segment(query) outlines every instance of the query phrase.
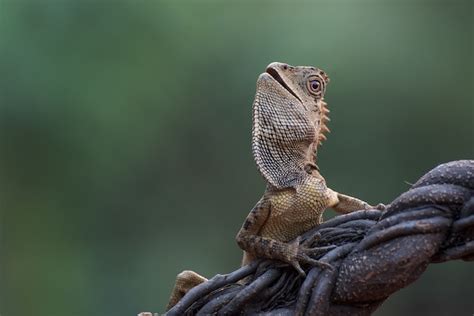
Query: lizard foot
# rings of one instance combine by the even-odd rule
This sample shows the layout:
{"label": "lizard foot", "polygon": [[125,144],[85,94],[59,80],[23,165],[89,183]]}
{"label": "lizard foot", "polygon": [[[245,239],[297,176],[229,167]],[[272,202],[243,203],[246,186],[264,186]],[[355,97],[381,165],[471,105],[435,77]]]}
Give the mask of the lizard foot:
{"label": "lizard foot", "polygon": [[373,208],[379,210],[384,211],[387,207],[385,204],[381,203],[380,203],[375,206],[373,206]]}
{"label": "lizard foot", "polygon": [[331,269],[333,268],[330,264],[323,261],[317,260],[311,257],[331,249],[335,248],[335,246],[317,247],[310,248],[306,247],[311,244],[307,241],[300,245],[300,237],[297,237],[290,245],[290,249],[292,249],[292,254],[287,262],[290,264],[296,269],[301,276],[305,277],[306,274],[299,264],[307,264],[313,266],[318,266],[324,269]]}

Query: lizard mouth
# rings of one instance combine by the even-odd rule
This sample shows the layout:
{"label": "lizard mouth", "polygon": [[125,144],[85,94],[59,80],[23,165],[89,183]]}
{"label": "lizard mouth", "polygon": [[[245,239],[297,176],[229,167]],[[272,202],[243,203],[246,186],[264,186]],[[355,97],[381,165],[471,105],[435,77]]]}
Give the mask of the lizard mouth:
{"label": "lizard mouth", "polygon": [[276,69],[272,67],[268,67],[266,70],[266,72],[285,89],[301,102],[301,100],[291,89],[285,82]]}

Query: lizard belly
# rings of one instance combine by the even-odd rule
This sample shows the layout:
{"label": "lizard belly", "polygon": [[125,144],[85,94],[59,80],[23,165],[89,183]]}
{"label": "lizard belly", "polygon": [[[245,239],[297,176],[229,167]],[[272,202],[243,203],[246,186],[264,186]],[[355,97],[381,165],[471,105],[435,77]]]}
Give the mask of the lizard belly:
{"label": "lizard belly", "polygon": [[323,179],[313,176],[309,176],[304,182],[296,187],[296,190],[292,188],[275,191],[271,191],[271,208],[270,215],[260,231],[261,237],[269,237],[278,241],[287,242],[295,238],[304,232],[316,226],[322,222],[322,214],[329,204],[330,198],[328,190]]}

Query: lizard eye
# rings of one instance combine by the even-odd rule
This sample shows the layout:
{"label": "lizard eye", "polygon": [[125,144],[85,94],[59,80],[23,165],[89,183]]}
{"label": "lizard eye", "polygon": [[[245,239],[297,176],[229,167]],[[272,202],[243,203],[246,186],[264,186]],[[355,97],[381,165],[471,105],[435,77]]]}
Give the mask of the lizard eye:
{"label": "lizard eye", "polygon": [[320,95],[322,91],[322,84],[320,80],[318,79],[311,79],[313,80],[309,80],[307,85],[310,93],[316,95]]}

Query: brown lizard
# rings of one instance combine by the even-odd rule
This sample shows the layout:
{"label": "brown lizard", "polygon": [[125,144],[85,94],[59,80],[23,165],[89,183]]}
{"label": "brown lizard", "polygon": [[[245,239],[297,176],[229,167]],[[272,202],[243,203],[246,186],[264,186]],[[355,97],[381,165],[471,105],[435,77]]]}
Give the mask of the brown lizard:
{"label": "brown lizard", "polygon": [[[257,80],[257,87],[253,110],[252,151],[258,168],[268,184],[263,196],[247,217],[236,238],[238,244],[244,251],[242,266],[247,264],[256,258],[265,258],[276,259],[292,265],[301,274],[305,275],[300,264],[317,265],[326,265],[310,257],[323,249],[306,247],[311,243],[300,244],[299,235],[321,223],[324,210],[330,207],[341,214],[357,210],[374,208],[364,201],[339,193],[328,188],[316,164],[316,155],[318,147],[326,138],[329,111],[324,96],[329,79],[325,72],[317,68],[306,66],[295,67],[282,63],[274,63],[270,64]],[[191,288],[207,280],[193,271],[184,271],[178,275],[167,309],[175,305]],[[380,203],[376,208],[384,208]]]}

